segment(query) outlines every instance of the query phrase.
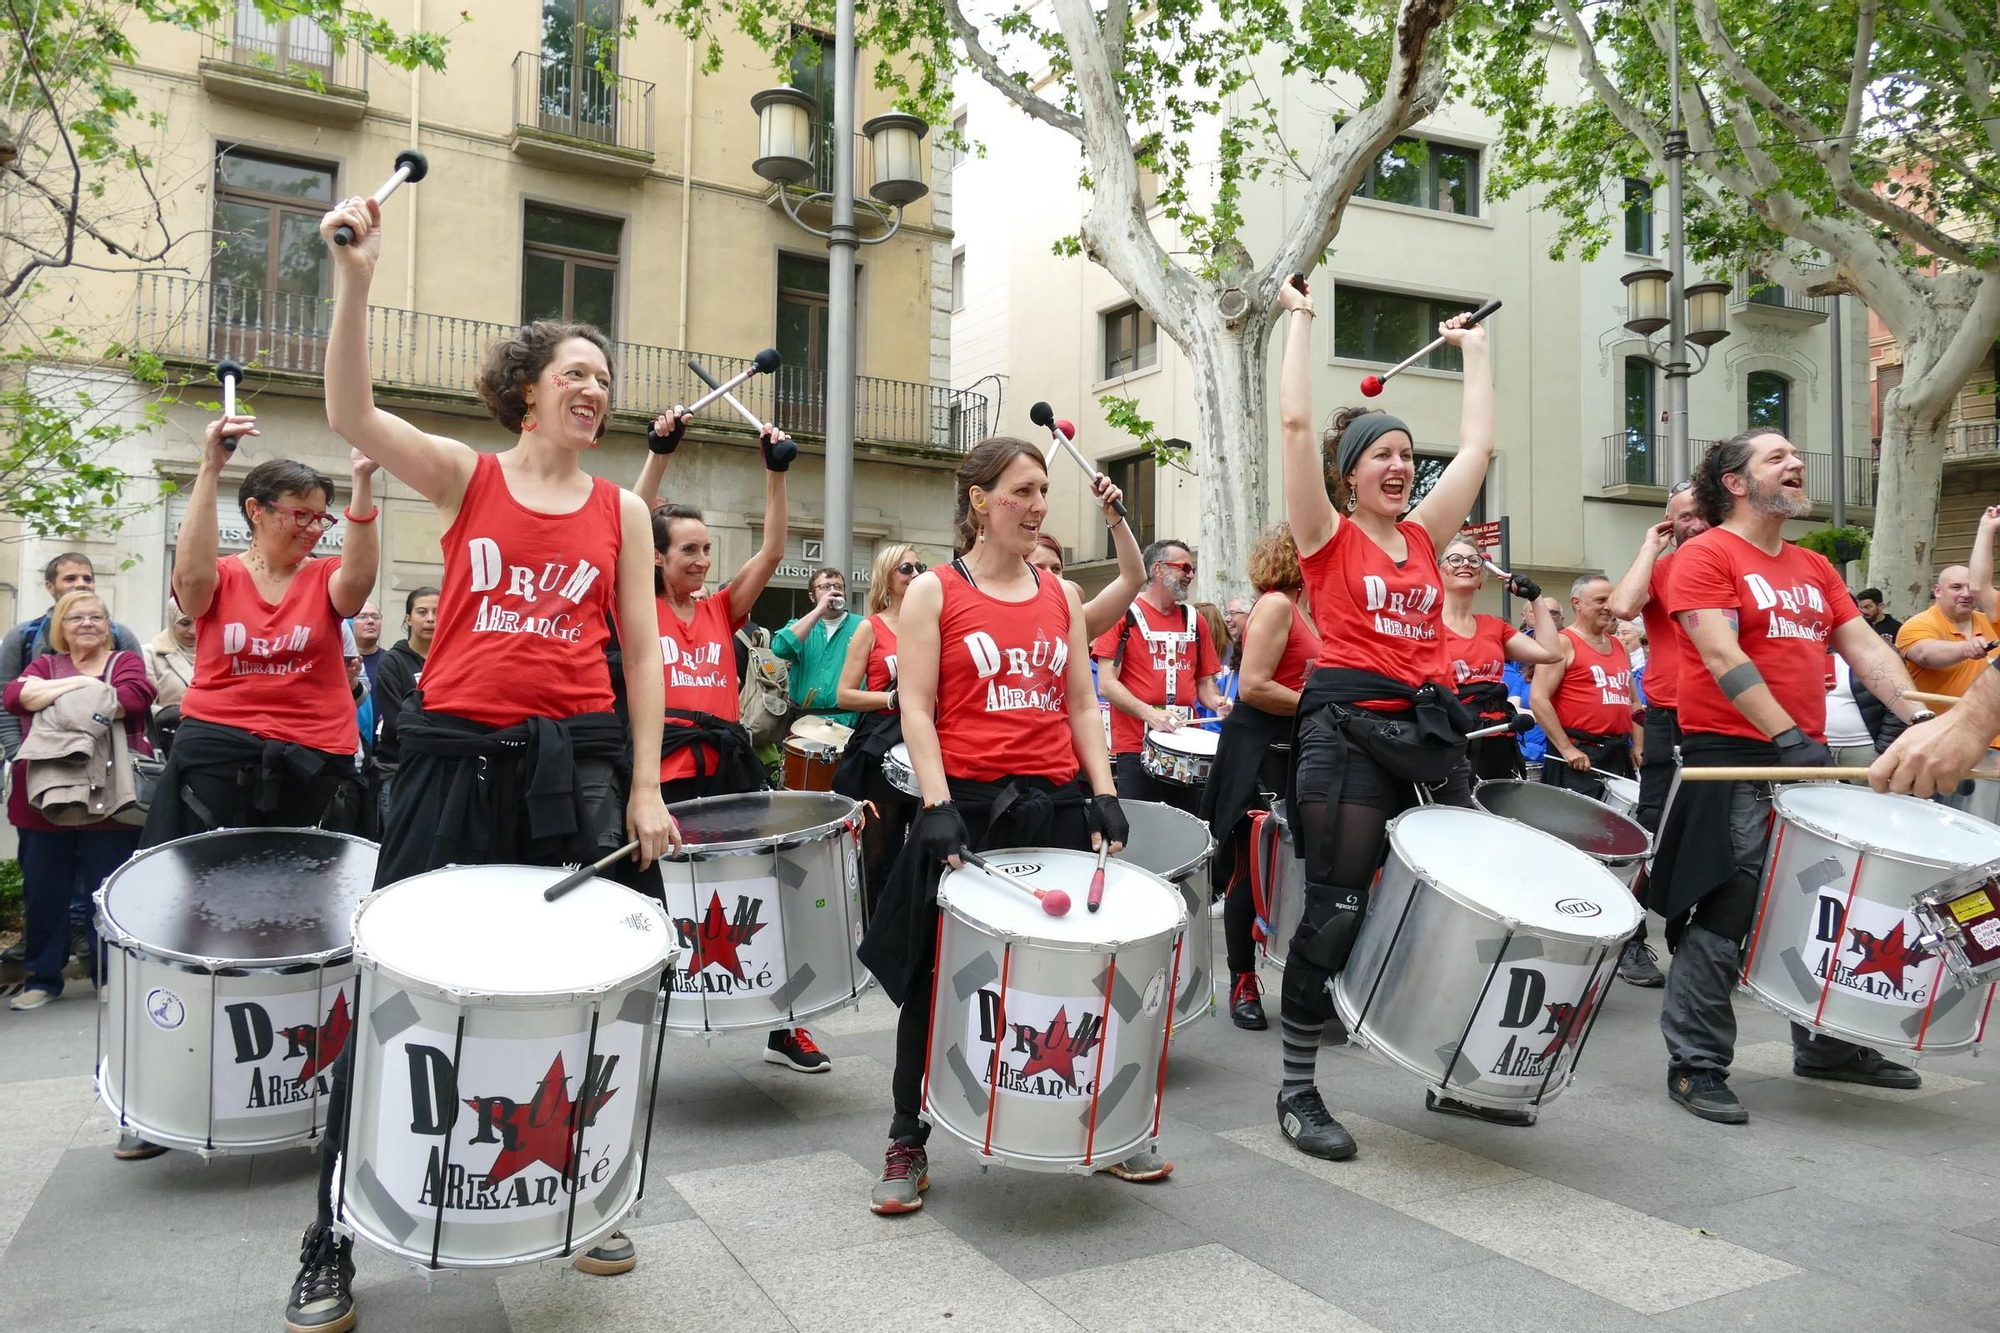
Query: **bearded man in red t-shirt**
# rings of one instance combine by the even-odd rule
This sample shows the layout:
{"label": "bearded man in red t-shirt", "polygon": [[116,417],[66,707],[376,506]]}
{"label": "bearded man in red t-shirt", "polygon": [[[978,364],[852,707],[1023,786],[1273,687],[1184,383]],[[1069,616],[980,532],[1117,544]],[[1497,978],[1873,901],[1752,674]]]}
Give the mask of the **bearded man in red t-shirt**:
{"label": "bearded man in red t-shirt", "polygon": [[[1677,666],[1684,769],[1736,765],[1817,768],[1832,763],[1825,741],[1825,661],[1829,648],[1846,659],[1855,678],[1909,722],[1932,716],[1901,696],[1911,683],[1899,657],[1862,619],[1841,578],[1825,558],[1783,539],[1783,523],[1810,513],[1803,456],[1777,431],[1754,430],[1712,446],[1696,470],[1692,495],[1710,530],[1682,544],[1672,560],[1666,591],[1668,609],[1683,629]],[[1736,1042],[1731,994],[1755,912],[1770,823],[1770,788],[1762,782],[1683,781],[1667,812],[1648,888],[1648,905],[1665,917],[1675,954],[1665,992],[1661,1023],[1669,1054],[1669,1094],[1696,1115],[1719,1123],[1744,1123],[1749,1116],[1726,1081]],[[1795,1075],[1911,1089],[1920,1081],[1912,1069],[1885,1060],[1880,1053],[1792,1025]],[[1727,827],[1727,840],[1702,832]]]}

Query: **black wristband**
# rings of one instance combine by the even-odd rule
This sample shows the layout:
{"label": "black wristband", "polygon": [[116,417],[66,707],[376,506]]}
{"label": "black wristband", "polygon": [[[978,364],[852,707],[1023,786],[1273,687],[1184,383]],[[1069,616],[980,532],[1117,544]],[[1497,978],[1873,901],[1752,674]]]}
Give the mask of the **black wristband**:
{"label": "black wristband", "polygon": [[646,444],[649,451],[656,454],[667,455],[674,452],[684,436],[687,424],[676,411],[668,414],[673,423],[665,436],[659,435],[649,426],[646,436]]}

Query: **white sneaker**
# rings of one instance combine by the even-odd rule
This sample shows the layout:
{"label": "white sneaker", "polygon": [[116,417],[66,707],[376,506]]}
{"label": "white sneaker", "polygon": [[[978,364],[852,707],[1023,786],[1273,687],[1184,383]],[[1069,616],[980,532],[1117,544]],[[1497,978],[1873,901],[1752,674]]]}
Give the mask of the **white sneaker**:
{"label": "white sneaker", "polygon": [[10,1009],[16,1011],[29,1011],[39,1009],[59,998],[56,993],[42,987],[29,987],[11,1001]]}

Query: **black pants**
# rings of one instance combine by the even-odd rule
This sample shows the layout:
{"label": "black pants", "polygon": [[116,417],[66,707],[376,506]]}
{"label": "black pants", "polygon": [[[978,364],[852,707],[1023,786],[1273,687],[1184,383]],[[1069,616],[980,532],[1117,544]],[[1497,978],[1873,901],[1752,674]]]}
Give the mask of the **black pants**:
{"label": "black pants", "polygon": [[1223,920],[1226,960],[1232,977],[1255,969],[1253,930],[1256,909],[1250,889],[1250,858],[1253,854],[1250,816],[1241,820],[1217,849],[1211,862],[1211,890],[1224,901]]}
{"label": "black pants", "polygon": [[1675,754],[1681,739],[1676,709],[1649,705],[1644,717],[1644,751],[1638,774],[1640,792],[1635,819],[1650,833],[1657,835],[1676,767]]}
{"label": "black pants", "polygon": [[1525,776],[1525,758],[1515,737],[1510,735],[1475,738],[1468,743],[1468,759],[1473,777],[1481,781],[1519,779]]}
{"label": "black pants", "polygon": [[1190,814],[1199,814],[1201,787],[1165,781],[1145,771],[1140,752],[1117,754],[1114,758],[1114,783],[1120,799],[1163,803]]}

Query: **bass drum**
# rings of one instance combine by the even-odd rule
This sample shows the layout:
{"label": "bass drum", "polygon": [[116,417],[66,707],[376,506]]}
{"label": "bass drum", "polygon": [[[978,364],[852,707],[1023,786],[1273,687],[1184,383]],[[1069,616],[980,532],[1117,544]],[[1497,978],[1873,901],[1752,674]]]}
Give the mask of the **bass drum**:
{"label": "bass drum", "polygon": [[1188,914],[1183,959],[1172,1018],[1176,1033],[1215,1012],[1213,961],[1213,920],[1208,909],[1211,899],[1210,868],[1215,846],[1207,826],[1194,816],[1163,803],[1139,801],[1120,802],[1130,825],[1129,842],[1118,858],[1165,879],[1180,891]]}

